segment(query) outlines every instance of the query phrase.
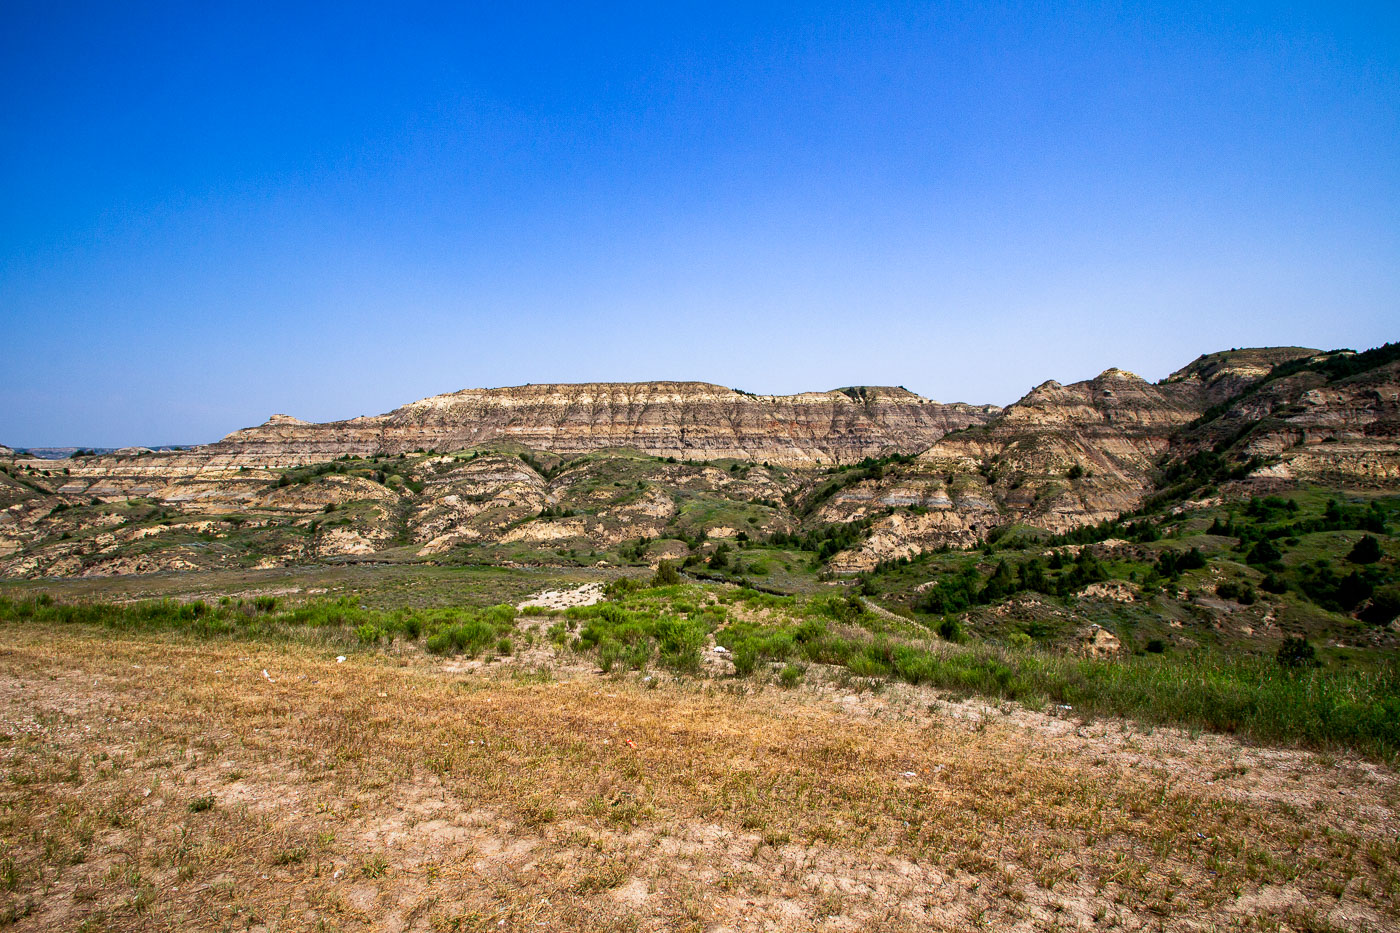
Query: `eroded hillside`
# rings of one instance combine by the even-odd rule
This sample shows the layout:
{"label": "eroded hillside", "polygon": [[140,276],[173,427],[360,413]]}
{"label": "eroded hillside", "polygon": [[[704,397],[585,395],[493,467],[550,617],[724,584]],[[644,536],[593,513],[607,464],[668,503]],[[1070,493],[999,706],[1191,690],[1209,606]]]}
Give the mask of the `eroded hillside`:
{"label": "eroded hillside", "polygon": [[347,456],[385,456],[420,450],[459,450],[492,443],[507,443],[574,456],[607,448],[629,448],[654,456],[702,460],[737,459],[801,466],[857,461],[866,457],[921,450],[948,432],[989,420],[998,413],[997,407],[938,403],[897,387],[859,387],[789,396],[760,396],[703,382],[653,382],[628,384],[534,385],[495,389],[472,389],[420,400],[383,415],[316,425],[278,414],[263,425],[239,431],[197,453],[199,457],[223,466],[298,466]]}
{"label": "eroded hillside", "polygon": [[1007,408],[937,404],[901,389],[866,388],[784,397],[760,397],[699,383],[527,387],[463,392],[422,400],[379,417],[312,425],[283,415],[202,448],[157,452],[136,449],[56,461],[7,456],[0,482],[0,573],[22,577],[126,574],[166,570],[267,567],[329,560],[472,561],[567,565],[710,561],[719,545],[801,537],[831,573],[855,573],[946,547],[968,547],[1021,527],[1055,535],[1111,520],[1155,502],[1181,507],[1219,495],[1224,482],[1244,495],[1305,483],[1386,490],[1400,480],[1398,363],[1391,347],[1359,354],[1275,348],[1212,353],[1155,384],[1118,369],[1070,386],[1047,381]]}

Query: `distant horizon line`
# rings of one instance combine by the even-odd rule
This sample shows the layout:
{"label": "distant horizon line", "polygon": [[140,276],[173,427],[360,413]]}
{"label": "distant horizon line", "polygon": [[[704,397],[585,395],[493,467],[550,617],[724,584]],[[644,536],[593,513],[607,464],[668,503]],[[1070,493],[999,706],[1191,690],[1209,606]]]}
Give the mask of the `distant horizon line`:
{"label": "distant horizon line", "polygon": [[[1062,384],[1052,378],[1037,383],[1015,401],[1004,405],[988,402],[953,401],[945,402],[922,395],[902,385],[888,384],[864,384],[843,386],[822,390],[806,390],[782,394],[756,392],[700,379],[662,379],[568,382],[530,382],[507,385],[470,387],[427,395],[375,414],[365,414],[322,421],[307,421],[283,412],[275,412],[262,422],[232,429],[216,438],[192,443],[152,445],[143,444],[101,445],[13,445],[0,438],[0,446],[8,447],[16,453],[93,451],[108,453],[127,448],[146,448],[154,451],[189,449],[215,443],[239,431],[264,425],[279,417],[294,419],[309,424],[331,424],[381,416],[424,401],[472,392],[489,392],[542,387],[566,387],[688,385],[721,389],[752,398],[784,399],[807,395],[849,394],[847,390],[872,389],[900,390],[932,404],[957,405],[1004,410],[1038,388],[1050,383]],[[1090,382],[1111,372],[1127,373],[1150,384],[1162,384],[1178,372],[1205,358],[1230,353],[1277,350],[1302,350],[1322,354],[1362,352],[1350,348],[1320,349],[1289,343],[1247,347],[1235,347],[1202,353],[1159,380],[1153,381],[1117,366],[1111,366],[1094,376],[1077,382]],[[67,457],[36,457],[40,459],[61,460]]]}

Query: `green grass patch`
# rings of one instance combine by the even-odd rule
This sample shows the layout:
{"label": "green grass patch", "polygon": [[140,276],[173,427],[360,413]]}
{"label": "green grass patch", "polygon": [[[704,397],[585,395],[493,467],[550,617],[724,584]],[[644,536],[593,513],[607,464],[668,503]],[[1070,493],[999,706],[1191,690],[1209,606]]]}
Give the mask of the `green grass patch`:
{"label": "green grass patch", "polygon": [[96,602],[58,603],[44,593],[30,599],[0,598],[0,621],[93,625],[113,630],[182,632],[197,637],[240,637],[260,639],[327,640],[370,647],[399,638],[412,641],[427,636],[427,650],[441,654],[465,652],[474,655],[513,632],[516,610],[509,606],[380,610],[362,606],[354,597],[316,601],[282,609],[275,598],[176,601],[171,599],[122,604]]}
{"label": "green grass patch", "polygon": [[580,650],[596,652],[600,666],[605,672],[618,668],[641,670],[654,663],[680,673],[698,673],[701,665],[701,652],[712,625],[703,613],[686,617],[645,607],[627,608],[611,602],[591,606],[570,608],[566,614],[581,625],[575,646]]}

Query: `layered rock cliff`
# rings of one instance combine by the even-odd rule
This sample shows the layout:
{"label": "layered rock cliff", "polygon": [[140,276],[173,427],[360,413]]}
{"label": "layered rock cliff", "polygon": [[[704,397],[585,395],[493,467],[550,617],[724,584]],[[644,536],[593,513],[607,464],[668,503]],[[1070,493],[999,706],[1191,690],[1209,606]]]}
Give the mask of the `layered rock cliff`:
{"label": "layered rock cliff", "polygon": [[[870,516],[901,502],[929,510],[919,515],[891,514],[878,519],[868,540],[832,561],[836,569],[856,571],[943,545],[964,546],[984,539],[992,530],[1021,524],[1056,533],[1111,519],[1138,508],[1154,492],[1161,468],[1206,450],[1243,469],[1258,464],[1243,481],[1257,488],[1302,481],[1352,488],[1389,488],[1400,482],[1400,364],[1393,346],[1354,355],[1290,347],[1234,350],[1203,356],[1156,385],[1116,368],[1076,385],[1045,382],[985,425],[950,434],[921,454],[917,464],[835,495],[821,513],[826,522]],[[1218,480],[1219,473],[1182,488],[1183,494]]]}
{"label": "layered rock cliff", "polygon": [[849,462],[889,453],[920,451],[950,431],[986,422],[1000,411],[997,407],[938,403],[896,387],[865,387],[789,396],[759,396],[697,382],[653,382],[629,384],[538,385],[493,389],[472,389],[420,400],[383,415],[314,425],[280,414],[260,426],[239,431],[195,452],[223,465],[288,467],[334,459],[340,456],[383,456],[419,450],[456,450],[499,441],[513,441],[531,449],[575,455],[605,448],[631,448],[653,456],[708,460],[732,458],[795,465]]}
{"label": "layered rock cliff", "polygon": [[1300,347],[1271,347],[1229,350],[1203,355],[1166,378],[1165,383],[1193,387],[1199,392],[1201,402],[1207,407],[1225,402],[1268,377],[1278,365],[1318,356],[1319,350]]}
{"label": "layered rock cliff", "polygon": [[1024,522],[1054,533],[1113,517],[1136,507],[1151,487],[1150,475],[1156,459],[1168,449],[1172,434],[1201,414],[1204,393],[1199,385],[1183,383],[1152,384],[1131,373],[1111,368],[1096,378],[1067,386],[1051,380],[1037,387],[989,423],[945,436],[918,457],[916,464],[837,494],[823,511],[829,522],[865,516],[897,500],[929,511],[915,517],[892,514],[878,521],[868,542],[834,561],[839,570],[865,570],[882,560],[911,556],[933,547],[974,543],[996,527]]}
{"label": "layered rock cliff", "polygon": [[1176,445],[1183,454],[1206,449],[1229,449],[1241,458],[1251,457],[1269,461],[1259,476],[1278,480],[1322,482],[1336,485],[1383,486],[1400,481],[1400,350],[1393,344],[1363,353],[1312,354],[1281,367],[1212,409],[1211,416],[1176,438]]}

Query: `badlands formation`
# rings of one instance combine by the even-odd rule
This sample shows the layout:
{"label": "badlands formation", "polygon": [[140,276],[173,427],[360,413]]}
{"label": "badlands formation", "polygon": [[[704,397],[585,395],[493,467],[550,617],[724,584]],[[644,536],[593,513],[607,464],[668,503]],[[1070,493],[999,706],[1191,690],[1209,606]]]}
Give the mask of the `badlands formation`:
{"label": "badlands formation", "polygon": [[651,456],[709,460],[728,459],[763,461],[790,466],[838,463],[922,449],[949,432],[988,421],[1000,411],[997,407],[937,403],[897,387],[862,387],[790,396],[757,396],[710,384],[689,382],[652,382],[631,384],[535,385],[507,388],[469,390],[423,399],[382,415],[316,425],[276,414],[266,424],[236,432],[201,452],[213,462],[232,465],[289,467],[347,456],[392,456],[416,450],[457,450],[503,441],[567,456],[609,448],[630,448]]}
{"label": "badlands formation", "polygon": [[473,560],[607,559],[606,551],[639,541],[648,560],[710,552],[717,540],[801,534],[843,524],[856,530],[826,562],[832,572],[855,572],[940,547],[974,545],[1003,530],[1024,525],[1054,534],[1115,518],[1168,491],[1170,477],[1209,454],[1230,467],[1215,478],[1263,489],[1302,483],[1385,489],[1400,483],[1397,354],[1389,346],[1361,354],[1293,348],[1234,350],[1201,357],[1157,384],[1115,368],[1071,386],[1047,381],[1008,407],[933,402],[899,387],[860,387],[790,396],[759,396],[703,383],[544,385],[456,392],[412,403],[382,415],[314,425],[282,414],[204,446],[174,452],[127,448],[113,454],[42,460],[0,449],[0,574],[19,577],[97,575],[169,570],[276,566],[307,561],[449,559],[471,552]]}

